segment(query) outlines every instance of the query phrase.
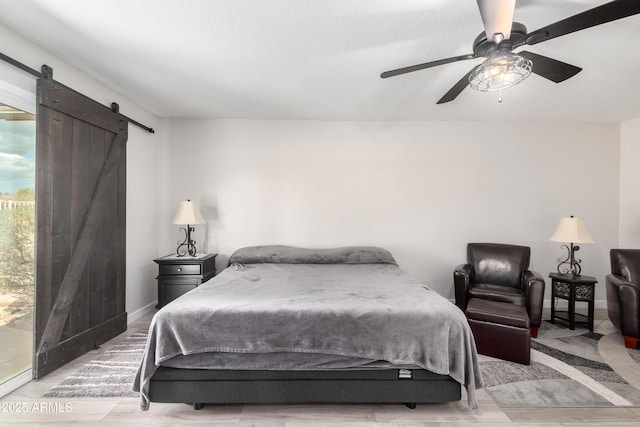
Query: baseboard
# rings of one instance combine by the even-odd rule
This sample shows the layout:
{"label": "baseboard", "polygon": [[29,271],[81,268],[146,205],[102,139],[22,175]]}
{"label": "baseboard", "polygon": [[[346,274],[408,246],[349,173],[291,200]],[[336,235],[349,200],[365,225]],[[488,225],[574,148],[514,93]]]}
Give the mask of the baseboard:
{"label": "baseboard", "polygon": [[153,302],[133,312],[128,314],[127,324],[130,324],[136,321],[150,313],[154,312],[157,305],[157,301],[153,301]]}

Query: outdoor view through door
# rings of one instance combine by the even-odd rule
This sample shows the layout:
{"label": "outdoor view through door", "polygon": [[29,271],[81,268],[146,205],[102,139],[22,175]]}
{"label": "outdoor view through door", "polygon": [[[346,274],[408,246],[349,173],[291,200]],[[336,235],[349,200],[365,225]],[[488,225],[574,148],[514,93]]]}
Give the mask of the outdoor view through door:
{"label": "outdoor view through door", "polygon": [[33,355],[33,298],[35,286],[34,277],[35,194],[35,172],[36,123],[34,115],[0,103],[0,344],[0,385],[25,372],[31,370]]}

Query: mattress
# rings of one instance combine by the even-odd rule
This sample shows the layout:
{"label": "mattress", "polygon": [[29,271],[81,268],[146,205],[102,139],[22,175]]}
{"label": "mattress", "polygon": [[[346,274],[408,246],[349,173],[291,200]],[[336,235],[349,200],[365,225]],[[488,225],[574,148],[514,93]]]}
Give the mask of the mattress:
{"label": "mattress", "polygon": [[159,365],[173,368],[192,369],[241,370],[272,370],[276,371],[289,370],[301,371],[336,370],[398,369],[421,369],[418,365],[412,364],[392,363],[385,360],[374,360],[362,357],[348,356],[333,354],[298,352],[272,352],[252,353],[220,352],[206,352],[185,355],[181,354],[164,361]]}

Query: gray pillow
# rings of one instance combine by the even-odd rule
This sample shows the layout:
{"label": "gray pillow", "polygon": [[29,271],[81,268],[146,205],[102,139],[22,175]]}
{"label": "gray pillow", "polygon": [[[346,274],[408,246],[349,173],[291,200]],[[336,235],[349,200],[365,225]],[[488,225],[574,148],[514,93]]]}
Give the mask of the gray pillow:
{"label": "gray pillow", "polygon": [[236,250],[229,259],[229,264],[283,263],[288,264],[390,264],[397,265],[396,261],[387,250],[376,247],[364,247],[360,246],[320,249],[303,248],[281,245],[268,245],[247,247]]}

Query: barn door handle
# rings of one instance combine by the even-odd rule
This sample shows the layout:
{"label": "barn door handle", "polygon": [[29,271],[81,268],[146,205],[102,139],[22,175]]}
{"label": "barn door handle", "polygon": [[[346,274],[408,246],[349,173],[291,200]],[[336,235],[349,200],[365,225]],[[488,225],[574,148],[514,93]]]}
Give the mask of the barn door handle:
{"label": "barn door handle", "polygon": [[48,342],[45,341],[43,344],[43,347],[45,351],[43,362],[43,365],[46,365],[48,361],[48,346],[49,348]]}

